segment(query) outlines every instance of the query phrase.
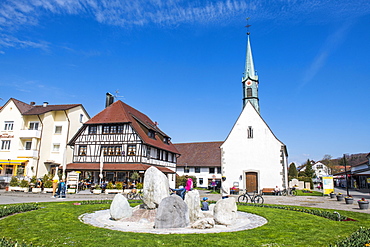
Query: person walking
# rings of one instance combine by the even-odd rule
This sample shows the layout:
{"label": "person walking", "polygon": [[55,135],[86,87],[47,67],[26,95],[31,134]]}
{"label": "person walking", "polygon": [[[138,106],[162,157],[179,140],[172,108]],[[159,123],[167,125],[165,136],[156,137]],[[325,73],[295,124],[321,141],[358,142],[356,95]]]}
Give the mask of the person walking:
{"label": "person walking", "polygon": [[192,178],[188,177],[188,175],[184,176],[187,178],[185,189],[187,191],[191,191],[193,187],[193,182]]}
{"label": "person walking", "polygon": [[225,199],[229,197],[230,193],[230,188],[227,182],[226,183],[226,178],[227,177],[223,176],[222,177],[221,193],[222,199]]}

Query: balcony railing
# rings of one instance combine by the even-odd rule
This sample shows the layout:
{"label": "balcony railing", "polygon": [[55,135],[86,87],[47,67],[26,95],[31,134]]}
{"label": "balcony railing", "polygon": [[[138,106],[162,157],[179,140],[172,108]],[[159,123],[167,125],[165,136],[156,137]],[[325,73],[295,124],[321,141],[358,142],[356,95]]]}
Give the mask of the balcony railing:
{"label": "balcony railing", "polygon": [[37,158],[38,156],[38,151],[36,150],[18,150],[17,156],[19,157],[17,158]]}
{"label": "balcony railing", "polygon": [[20,138],[40,138],[41,136],[41,130],[21,130],[19,136],[20,134]]}

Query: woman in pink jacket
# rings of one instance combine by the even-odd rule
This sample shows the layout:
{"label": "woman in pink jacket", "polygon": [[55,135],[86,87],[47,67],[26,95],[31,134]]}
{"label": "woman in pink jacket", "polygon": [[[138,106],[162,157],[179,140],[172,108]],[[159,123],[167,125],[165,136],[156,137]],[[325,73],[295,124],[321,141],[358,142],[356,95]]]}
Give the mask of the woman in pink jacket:
{"label": "woman in pink jacket", "polygon": [[186,191],[191,191],[193,187],[193,182],[191,178],[190,178],[186,175],[185,177],[187,178],[186,185],[185,187]]}

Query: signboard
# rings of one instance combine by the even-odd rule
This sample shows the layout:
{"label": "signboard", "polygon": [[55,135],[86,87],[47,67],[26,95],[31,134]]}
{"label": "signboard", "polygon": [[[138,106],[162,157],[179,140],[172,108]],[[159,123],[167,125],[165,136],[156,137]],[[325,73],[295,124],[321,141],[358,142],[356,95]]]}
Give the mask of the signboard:
{"label": "signboard", "polygon": [[334,192],[334,185],[333,176],[325,176],[327,177],[322,177],[323,183],[323,193],[325,194],[329,194],[333,192]]}

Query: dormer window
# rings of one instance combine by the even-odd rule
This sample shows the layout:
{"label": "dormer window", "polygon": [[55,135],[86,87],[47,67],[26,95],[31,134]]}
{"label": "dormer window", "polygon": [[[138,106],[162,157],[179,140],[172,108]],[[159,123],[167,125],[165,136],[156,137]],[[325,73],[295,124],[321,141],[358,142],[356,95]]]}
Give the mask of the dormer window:
{"label": "dormer window", "polygon": [[164,137],[164,143],[169,144],[170,138],[168,137]]}
{"label": "dormer window", "polygon": [[148,135],[149,137],[155,139],[155,131],[153,130],[149,130]]}

